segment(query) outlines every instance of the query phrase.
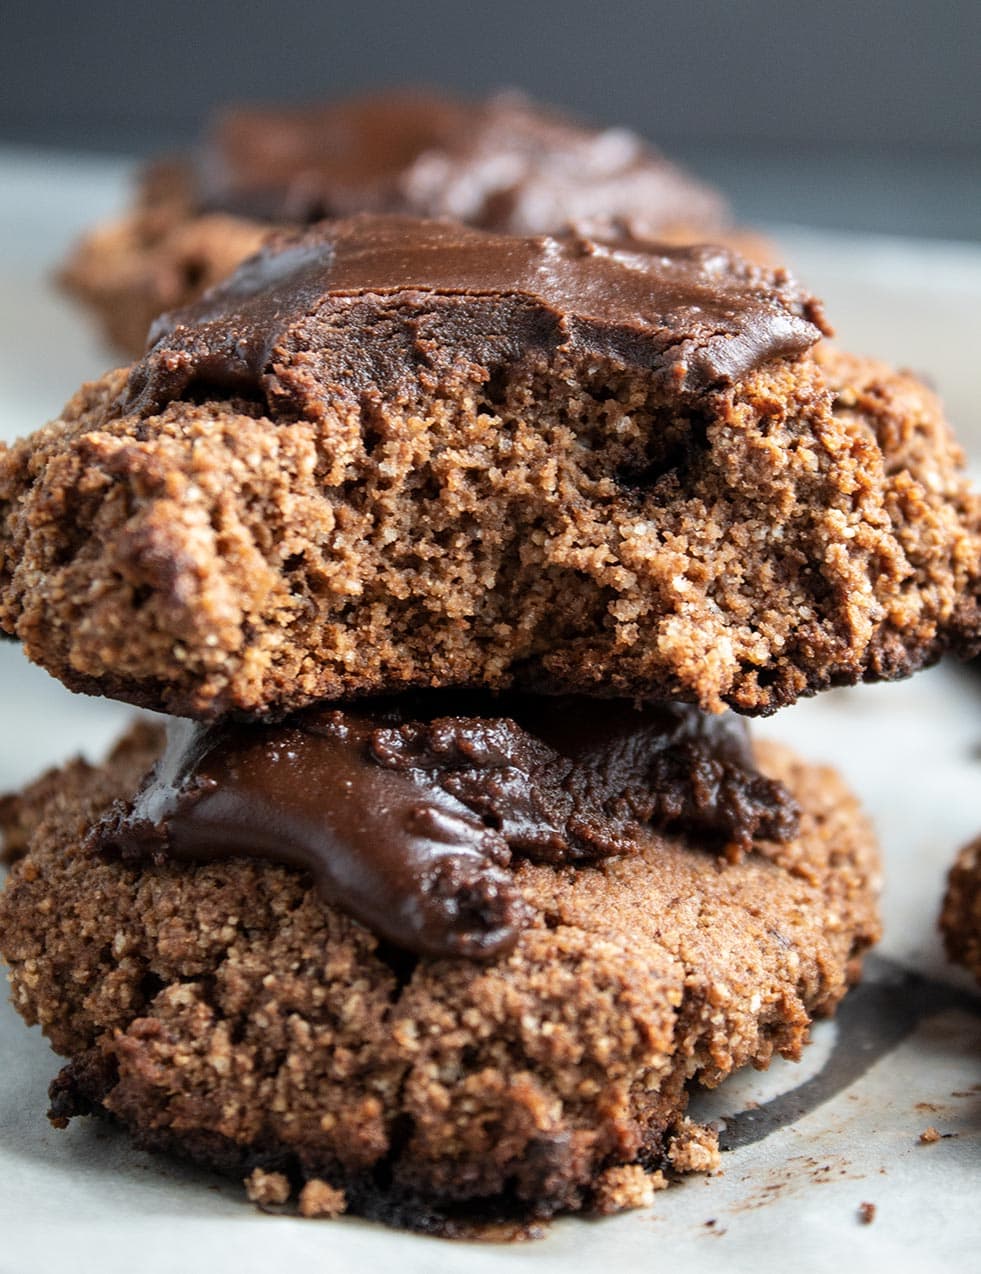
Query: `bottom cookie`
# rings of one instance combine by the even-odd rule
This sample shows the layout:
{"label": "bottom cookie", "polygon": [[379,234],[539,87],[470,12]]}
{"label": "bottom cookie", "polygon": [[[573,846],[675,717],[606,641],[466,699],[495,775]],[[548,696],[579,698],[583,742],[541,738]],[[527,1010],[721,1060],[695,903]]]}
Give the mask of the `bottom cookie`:
{"label": "bottom cookie", "polygon": [[304,1215],[358,1214],[430,1232],[455,1233],[475,1218],[616,1210],[648,1202],[666,1172],[714,1167],[712,1140],[684,1119],[690,1082],[715,1086],[736,1067],[799,1055],[813,1016],[829,1014],[859,973],[861,953],[877,938],[877,850],[855,802],[832,771],[803,764],[772,744],[757,745],[760,769],[783,782],[802,807],[799,833],[785,843],[757,842],[741,861],[730,862],[686,835],[640,834],[635,852],[583,867],[519,861],[510,870],[531,917],[511,950],[490,960],[414,956],[385,942],[319,896],[301,871],[241,857],[206,864],[129,862],[98,852],[89,833],[110,802],[131,796],[163,745],[159,731],[140,725],[125,738],[102,768],[77,762],[50,774],[2,807],[8,850],[18,856],[0,902],[0,948],[10,967],[14,1004],[28,1023],[40,1023],[56,1051],[71,1059],[50,1090],[54,1123],[92,1112],[120,1121],[144,1147],[171,1151],[245,1180],[258,1203],[280,1203],[294,1191]]}

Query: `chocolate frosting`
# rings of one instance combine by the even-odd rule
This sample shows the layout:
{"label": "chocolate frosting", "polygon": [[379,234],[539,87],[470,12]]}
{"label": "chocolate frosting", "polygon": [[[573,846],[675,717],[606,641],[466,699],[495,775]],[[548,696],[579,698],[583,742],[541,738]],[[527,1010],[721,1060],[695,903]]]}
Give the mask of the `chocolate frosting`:
{"label": "chocolate frosting", "polygon": [[121,409],[150,415],[181,396],[248,395],[263,399],[270,414],[318,417],[336,398],[408,400],[455,378],[481,383],[532,354],[599,360],[649,373],[682,397],[729,385],[767,361],[803,353],[825,332],[819,304],[800,290],[786,272],[760,269],[721,249],[613,245],[578,236],[522,238],[491,234],[448,222],[364,215],[273,239],[225,282],[185,309],[163,316],[151,327],[149,352],[133,368]]}
{"label": "chocolate frosting", "polygon": [[171,722],[166,752],[131,805],[116,806],[94,832],[97,846],[134,858],[209,862],[236,856],[256,857],[308,870],[322,895],[397,947],[431,956],[490,957],[510,948],[530,916],[508,869],[513,854],[558,865],[574,865],[635,851],[639,824],[687,830],[708,847],[750,849],[754,837],[784,839],[796,831],[798,808],[780,785],[757,774],[743,724],[731,715],[713,717],[685,704],[657,704],[636,708],[628,702],[459,692],[420,692],[343,708],[319,706],[278,724]]}
{"label": "chocolate frosting", "polygon": [[516,92],[503,92],[476,103],[422,90],[397,90],[319,106],[279,109],[241,108],[224,112],[212,128],[195,170],[200,209],[217,210],[275,223],[300,224],[362,212],[397,212],[426,217],[450,217],[487,229],[516,234],[558,233],[574,223],[590,223],[594,229],[623,221],[648,238],[677,224],[712,231],[726,219],[722,197],[680,171],[638,136],[620,127],[596,131],[534,104]]}

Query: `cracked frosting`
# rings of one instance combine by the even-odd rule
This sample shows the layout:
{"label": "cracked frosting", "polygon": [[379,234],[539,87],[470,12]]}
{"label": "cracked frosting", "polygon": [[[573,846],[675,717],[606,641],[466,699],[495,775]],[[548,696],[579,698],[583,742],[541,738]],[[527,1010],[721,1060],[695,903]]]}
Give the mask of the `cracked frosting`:
{"label": "cracked frosting", "polygon": [[765,271],[722,249],[610,245],[580,236],[523,238],[495,235],[448,222],[364,215],[320,226],[303,234],[276,236],[229,280],[192,305],[160,318],[151,329],[148,352],[132,370],[121,410],[151,415],[173,400],[199,393],[224,392],[264,398],[269,410],[316,417],[327,392],[341,397],[402,399],[467,368],[506,369],[534,351],[586,354],[661,375],[676,391],[694,393],[733,383],[769,361],[805,353],[827,331],[819,303],[799,288],[786,271]]}
{"label": "cracked frosting", "polygon": [[131,805],[116,806],[94,833],[100,846],[136,858],[214,861],[244,854],[309,870],[322,895],[397,947],[432,956],[489,958],[511,948],[531,916],[508,870],[513,854],[557,866],[582,864],[634,852],[641,823],[687,832],[707,847],[737,853],[751,848],[754,837],[784,840],[796,833],[799,810],[781,785],[757,773],[743,723],[670,702],[637,708],[626,702],[456,692],[406,695],[345,708],[317,707],[278,724],[199,724],[173,719],[166,752]]}

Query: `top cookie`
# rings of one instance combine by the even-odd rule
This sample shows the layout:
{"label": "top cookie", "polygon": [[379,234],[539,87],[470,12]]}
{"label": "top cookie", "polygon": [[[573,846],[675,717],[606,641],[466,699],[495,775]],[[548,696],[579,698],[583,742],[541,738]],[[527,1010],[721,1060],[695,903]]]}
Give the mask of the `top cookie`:
{"label": "top cookie", "polygon": [[317,701],[422,686],[481,685],[683,700],[764,713],[828,685],[905,675],[945,651],[978,648],[981,509],[960,474],[961,458],[932,395],[911,378],[819,348],[821,310],[785,273],[762,270],[719,250],[614,248],[585,239],[522,239],[413,219],[360,217],[277,240],[197,306],[162,321],[143,360],[79,391],[62,419],[0,455],[0,624],[67,685],[205,719],[225,713],[281,714]]}
{"label": "top cookie", "polygon": [[629,233],[686,242],[717,238],[729,220],[723,197],[681,171],[635,134],[619,127],[596,131],[511,92],[472,102],[430,92],[400,90],[302,109],[233,109],[218,116],[194,159],[156,165],[143,178],[136,208],[120,221],[96,229],[77,247],[61,278],[68,288],[96,310],[113,339],[134,356],[143,351],[149,322],[164,310],[189,303],[257,248],[271,226],[304,226],[322,218],[374,211],[450,217],[484,228],[514,234],[557,233],[578,222],[594,234]]}

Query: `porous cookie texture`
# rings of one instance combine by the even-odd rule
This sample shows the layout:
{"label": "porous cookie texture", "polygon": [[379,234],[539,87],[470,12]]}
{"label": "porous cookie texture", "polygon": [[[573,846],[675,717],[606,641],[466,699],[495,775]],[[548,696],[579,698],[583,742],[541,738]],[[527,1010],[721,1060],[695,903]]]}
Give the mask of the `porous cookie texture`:
{"label": "porous cookie texture", "polygon": [[245,858],[205,866],[132,864],[84,848],[90,828],[111,801],[131,795],[162,744],[159,732],[139,726],[101,769],[77,762],[42,779],[3,809],[21,851],[0,900],[0,946],[10,969],[14,1005],[70,1062],[51,1088],[54,1121],[94,1112],[122,1122],[145,1147],[167,1149],[247,1180],[254,1197],[269,1200],[296,1191],[305,1214],[359,1213],[402,1225],[452,1233],[462,1218],[506,1212],[542,1217],[568,1210],[610,1211],[647,1202],[667,1171],[710,1168],[717,1162],[710,1141],[684,1118],[689,1082],[716,1085],[737,1066],[799,1055],[812,1016],[830,1013],[859,972],[861,953],[879,936],[875,902],[878,862],[872,837],[853,799],[832,771],[807,766],[770,744],[757,749],[762,770],[789,786],[803,809],[800,834],[783,845],[760,842],[741,863],[728,863],[687,839],[643,833],[636,854],[577,869],[520,861],[513,877],[534,917],[510,953],[492,961],[412,959],[324,902],[301,872]]}
{"label": "porous cookie texture", "polygon": [[472,102],[430,92],[399,90],[314,107],[283,109],[239,108],[223,112],[213,122],[196,157],[157,163],[142,176],[132,211],[92,231],[78,245],[60,275],[64,286],[93,310],[113,341],[133,357],[143,351],[150,322],[161,312],[189,303],[257,248],[272,226],[295,226],[362,211],[452,217],[490,230],[521,234],[556,233],[575,223],[608,235],[628,234],[685,243],[729,237],[752,254],[768,252],[760,238],[727,229],[728,217],[722,196],[683,172],[636,135],[623,128],[593,130],[511,92]]}
{"label": "porous cookie texture", "polygon": [[981,836],[961,850],[950,870],[940,918],[940,925],[948,957],[968,969],[981,983]]}
{"label": "porous cookie texture", "polygon": [[948,650],[967,656],[980,645],[981,511],[936,398],[914,378],[820,345],[821,309],[784,272],[759,269],[719,251],[619,251],[588,240],[520,239],[405,219],[357,218],[277,241],[196,306],[161,321],[146,358],[81,389],[59,420],[0,453],[0,626],[67,686],[189,716],[284,713],[317,701],[405,688],[476,685],[681,700],[763,714],[827,686],[904,676]]}

